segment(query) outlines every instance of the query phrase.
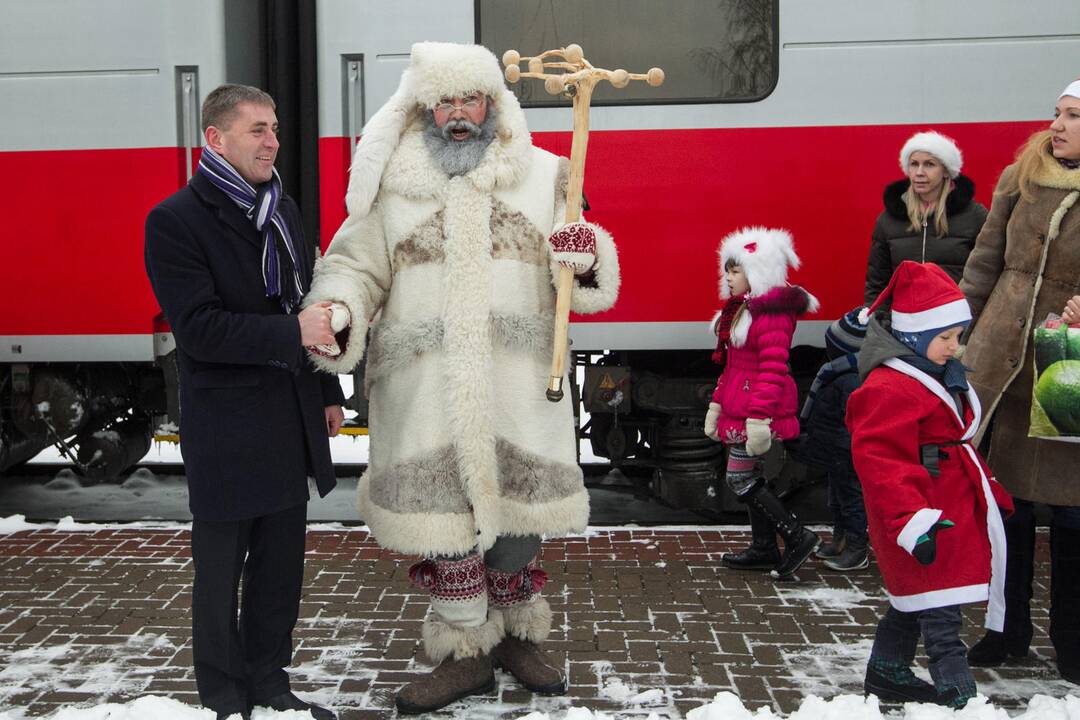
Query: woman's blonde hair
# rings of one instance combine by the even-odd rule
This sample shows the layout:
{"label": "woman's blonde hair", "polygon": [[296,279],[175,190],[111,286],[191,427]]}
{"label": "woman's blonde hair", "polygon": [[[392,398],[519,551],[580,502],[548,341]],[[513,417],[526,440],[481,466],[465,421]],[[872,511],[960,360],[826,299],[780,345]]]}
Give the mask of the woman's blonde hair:
{"label": "woman's blonde hair", "polygon": [[[933,217],[933,223],[935,234],[941,238],[948,233],[948,225],[946,207],[946,201],[952,189],[953,183],[946,170],[939,196],[930,212]],[[929,220],[923,209],[923,202],[914,191],[910,184],[901,197],[905,204],[910,225],[909,230],[915,230],[922,227],[924,220]],[[940,159],[934,158],[940,163]]]}
{"label": "woman's blonde hair", "polygon": [[1033,178],[1037,169],[1041,166],[1047,157],[1052,157],[1051,137],[1053,133],[1049,130],[1042,130],[1033,134],[1019,150],[1016,157],[1017,170],[1007,180],[1002,189],[1011,194],[1019,192],[1024,199],[1030,201],[1034,201],[1033,184]]}

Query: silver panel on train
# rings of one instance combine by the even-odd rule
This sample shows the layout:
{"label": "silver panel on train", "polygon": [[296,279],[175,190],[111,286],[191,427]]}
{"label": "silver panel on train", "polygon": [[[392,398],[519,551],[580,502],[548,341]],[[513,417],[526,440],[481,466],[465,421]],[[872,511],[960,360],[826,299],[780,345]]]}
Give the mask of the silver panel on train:
{"label": "silver panel on train", "polygon": [[0,0],[0,108],[0,151],[164,147],[177,145],[175,65],[198,65],[200,89],[212,88],[224,81],[224,0],[97,0],[82,2],[63,0]]}
{"label": "silver panel on train", "polygon": [[342,55],[363,55],[365,105],[369,117],[392,95],[406,66],[411,45],[418,41],[472,42],[474,38],[473,0],[446,0],[436,3],[419,0],[397,0],[391,3],[380,0],[317,0],[317,31],[320,110],[319,123],[321,136],[339,137],[345,135],[343,99]]}

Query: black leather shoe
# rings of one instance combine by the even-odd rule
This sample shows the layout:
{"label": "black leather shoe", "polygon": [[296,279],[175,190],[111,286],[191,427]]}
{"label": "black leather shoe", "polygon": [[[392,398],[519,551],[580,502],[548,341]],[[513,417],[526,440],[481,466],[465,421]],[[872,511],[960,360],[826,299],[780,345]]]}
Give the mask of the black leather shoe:
{"label": "black leather shoe", "polygon": [[333,712],[326,708],[303,701],[291,692],[286,692],[261,701],[256,701],[254,705],[268,707],[276,711],[294,710],[302,712],[307,710],[315,720],[338,720]]}

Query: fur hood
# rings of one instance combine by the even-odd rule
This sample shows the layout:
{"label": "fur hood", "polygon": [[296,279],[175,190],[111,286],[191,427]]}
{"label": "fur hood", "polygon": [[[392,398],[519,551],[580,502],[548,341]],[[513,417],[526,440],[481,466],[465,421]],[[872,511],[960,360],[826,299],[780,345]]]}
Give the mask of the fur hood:
{"label": "fur hood", "polygon": [[[527,169],[531,142],[524,115],[514,94],[506,88],[497,59],[490,51],[479,45],[425,42],[413,44],[409,67],[403,72],[398,89],[365,125],[351,164],[346,203],[350,216],[358,219],[368,214],[383,182],[384,174],[406,136],[412,136],[409,141],[422,145],[420,134],[423,113],[430,112],[440,98],[460,96],[470,92],[482,92],[491,98],[497,111],[496,126],[497,137],[488,148],[480,165],[467,175],[479,189],[487,192],[498,184],[509,185],[517,181]],[[408,172],[407,168],[398,173],[406,175],[398,185],[408,185],[413,181],[426,175],[422,172]],[[412,158],[416,152],[405,152]]]}
{"label": "fur hood", "polygon": [[794,314],[798,316],[808,313],[816,312],[819,306],[819,302],[817,298],[800,286],[794,285],[786,285],[773,289],[762,295],[755,295],[748,298],[747,307],[751,315],[755,317],[768,314]]}
{"label": "fur hood", "polygon": [[[953,180],[955,186],[946,199],[946,215],[950,217],[966,210],[974,199],[975,193],[975,186],[973,181],[965,175],[960,174]],[[905,222],[909,220],[906,206],[902,197],[910,185],[910,180],[906,178],[886,185],[883,195],[883,203],[886,211],[895,219]]]}
{"label": "fur hood", "polygon": [[719,289],[721,298],[727,300],[730,296],[725,277],[725,268],[729,261],[739,265],[745,273],[752,294],[760,297],[766,295],[770,290],[786,285],[788,268],[796,269],[800,268],[800,260],[795,252],[791,235],[785,230],[760,227],[746,227],[730,234],[723,239],[718,249]]}

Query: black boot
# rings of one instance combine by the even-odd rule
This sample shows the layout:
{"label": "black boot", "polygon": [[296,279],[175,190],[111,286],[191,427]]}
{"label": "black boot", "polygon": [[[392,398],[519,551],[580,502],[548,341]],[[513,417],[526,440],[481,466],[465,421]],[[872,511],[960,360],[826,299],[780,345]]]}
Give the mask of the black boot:
{"label": "black boot", "polygon": [[1006,543],[1005,608],[1004,632],[989,631],[968,650],[968,660],[970,665],[978,667],[997,667],[1010,657],[1021,658],[1027,657],[1033,633],[1030,610],[1034,569],[1035,521],[1031,502],[1016,500],[1016,513],[1005,520]]}
{"label": "black boot", "polygon": [[1062,678],[1080,685],[1080,539],[1080,529],[1055,526],[1051,529],[1051,597],[1049,635],[1056,651],[1058,668]]}
{"label": "black boot", "polygon": [[752,537],[751,545],[740,552],[723,554],[721,558],[722,565],[736,569],[758,569],[771,570],[779,564],[781,558],[780,553],[776,540],[776,530],[772,523],[760,512],[749,506]]}
{"label": "black boot", "polygon": [[868,543],[867,538],[856,539],[848,535],[845,545],[841,553],[835,558],[825,559],[824,564],[830,569],[843,572],[863,569],[869,566]]}
{"label": "black boot", "polygon": [[792,576],[817,548],[820,541],[816,534],[802,526],[796,517],[784,508],[780,500],[767,489],[763,483],[748,495],[748,503],[752,511],[756,510],[771,521],[785,541],[785,548],[780,562],[772,572],[773,578],[784,579]]}
{"label": "black boot", "polygon": [[864,684],[864,691],[866,695],[874,694],[881,700],[889,702],[913,702],[934,703],[938,701],[938,694],[934,686],[914,674],[909,665],[902,662],[883,661],[871,658],[867,668]]}

